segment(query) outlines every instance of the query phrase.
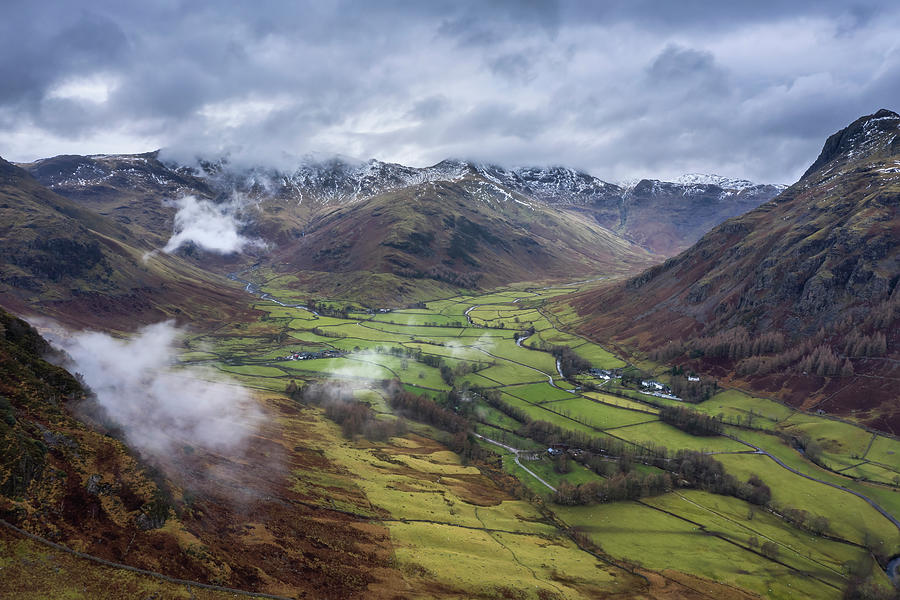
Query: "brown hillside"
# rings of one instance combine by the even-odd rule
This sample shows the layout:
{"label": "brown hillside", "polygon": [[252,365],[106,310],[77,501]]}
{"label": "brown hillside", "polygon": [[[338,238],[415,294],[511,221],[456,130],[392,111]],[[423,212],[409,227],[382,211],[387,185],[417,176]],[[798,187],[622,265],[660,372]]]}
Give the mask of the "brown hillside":
{"label": "brown hillside", "polygon": [[861,420],[894,432],[900,431],[898,396],[900,345],[900,292],[896,291],[900,273],[900,218],[900,116],[885,109],[860,119],[829,138],[818,160],[802,179],[772,201],[715,228],[687,251],[625,282],[585,293],[570,300],[583,318],[581,331],[598,339],[613,339],[652,354],[657,359],[681,362],[725,378],[733,378],[801,406],[857,416]]}
{"label": "brown hillside", "polygon": [[515,281],[575,277],[601,272],[628,273],[653,263],[651,254],[579,214],[556,210],[511,194],[478,178],[453,182],[431,182],[381,194],[363,202],[338,208],[311,221],[298,239],[281,246],[273,253],[279,272],[295,274],[301,271],[327,272],[342,277],[352,273],[387,274],[396,277],[398,288],[416,281],[433,281],[449,286],[486,288]]}
{"label": "brown hillside", "polygon": [[158,254],[146,261],[143,256],[154,248],[151,244],[137,238],[127,226],[86,208],[47,189],[25,171],[0,158],[0,305],[21,314],[35,313],[58,318],[75,325],[131,330],[136,324],[152,322],[167,318],[186,319],[220,319],[245,305],[246,296],[237,286],[171,256]]}

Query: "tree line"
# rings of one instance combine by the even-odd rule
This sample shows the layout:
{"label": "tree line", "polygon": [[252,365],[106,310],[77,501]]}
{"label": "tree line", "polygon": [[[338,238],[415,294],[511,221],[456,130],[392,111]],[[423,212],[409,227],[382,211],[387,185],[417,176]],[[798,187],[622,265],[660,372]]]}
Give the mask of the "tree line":
{"label": "tree line", "polygon": [[587,371],[591,368],[591,363],[577,354],[574,350],[567,346],[555,345],[557,346],[551,346],[549,350],[554,357],[558,360],[560,370],[564,377],[570,379],[579,373]]}
{"label": "tree line", "polygon": [[710,398],[718,392],[718,384],[716,380],[707,378],[700,381],[689,381],[683,372],[674,372],[678,369],[673,369],[673,376],[670,380],[669,385],[673,395],[681,399],[686,402],[697,404],[704,402]]}
{"label": "tree line", "polygon": [[337,307],[323,302],[317,302],[314,298],[307,299],[307,300],[305,305],[309,311],[317,313],[322,316],[333,317],[335,318],[348,319],[351,308],[352,307],[344,306]]}
{"label": "tree line", "polygon": [[747,357],[781,352],[785,347],[785,339],[783,334],[779,332],[766,332],[755,336],[750,334],[745,327],[738,326],[707,336],[695,338],[687,341],[672,341],[651,353],[651,359],[662,363],[678,356],[686,355],[692,358],[719,358],[733,360],[739,360]]}
{"label": "tree line", "polygon": [[763,375],[787,370],[822,377],[848,377],[854,374],[851,358],[879,357],[888,354],[888,341],[883,331],[893,325],[900,314],[900,295],[895,294],[867,312],[847,316],[844,320],[789,344],[782,332],[772,331],[752,334],[744,327],[738,326],[706,336],[685,340],[674,340],[650,353],[651,359],[660,362],[668,362],[677,357],[727,360],[735,362],[735,370],[742,375]]}
{"label": "tree line", "polygon": [[[317,382],[298,385],[294,379],[286,385],[286,394],[299,403],[324,407],[326,416],[341,426],[343,434],[349,438],[361,436],[374,441],[382,441],[394,436],[405,434],[409,428],[403,418],[393,419],[379,418],[369,404],[354,398],[350,386],[337,382]],[[404,389],[399,380],[384,381],[382,390],[387,397],[389,406],[403,417],[426,423],[451,434],[446,443],[451,450],[461,456],[465,461],[472,460],[488,461],[493,456],[492,452],[481,447],[471,436],[472,424],[468,419],[425,395],[417,395]],[[455,389],[439,399],[444,404],[457,403],[462,392]]]}
{"label": "tree line", "polygon": [[[722,495],[731,495],[759,505],[768,504],[772,491],[755,474],[746,482],[740,482],[726,472],[723,465],[711,456],[696,451],[679,450],[672,454],[663,446],[646,445],[642,446],[628,445],[616,438],[592,436],[584,432],[571,431],[546,421],[533,419],[523,411],[504,402],[497,390],[489,390],[481,394],[487,403],[521,423],[514,433],[548,445],[561,444],[580,450],[572,459],[608,478],[610,458],[621,476],[615,475],[616,483],[612,488],[608,482],[585,490],[569,490],[565,496],[566,502],[572,502],[574,498],[591,498],[599,502],[622,498],[622,489],[629,499],[639,491],[648,495],[663,493],[673,485],[680,487],[694,487]],[[632,461],[659,468],[674,477],[668,484],[665,479],[649,479],[629,468]],[[692,415],[683,422],[695,422]],[[703,417],[708,417],[694,411],[687,411]]]}
{"label": "tree line", "polygon": [[343,435],[348,438],[360,436],[373,441],[384,441],[391,437],[405,434],[408,430],[404,419],[380,419],[368,403],[358,400],[354,397],[350,388],[342,384],[331,382],[327,383],[319,382],[299,386],[292,379],[286,387],[286,393],[294,400],[302,403],[325,407],[325,415],[331,420],[341,426]]}
{"label": "tree line", "polygon": [[[412,419],[429,424],[452,434],[447,444],[451,450],[461,456],[464,461],[474,460],[487,461],[493,456],[492,452],[481,447],[471,436],[472,424],[469,420],[446,407],[441,406],[426,395],[417,395],[402,388],[399,381],[394,380],[389,386],[390,393],[389,402],[391,408]],[[449,395],[447,401],[452,401]]]}
{"label": "tree line", "polygon": [[713,436],[720,435],[723,430],[723,425],[722,418],[709,415],[681,406],[661,406],[659,414],[660,420],[666,423],[674,426],[695,436]]}
{"label": "tree line", "polygon": [[592,481],[577,485],[573,485],[565,481],[561,482],[557,490],[553,495],[553,501],[559,504],[568,505],[581,505],[639,499],[645,497],[660,495],[673,489],[672,477],[667,473],[642,473],[635,471],[627,473],[618,473],[609,478],[599,481]]}

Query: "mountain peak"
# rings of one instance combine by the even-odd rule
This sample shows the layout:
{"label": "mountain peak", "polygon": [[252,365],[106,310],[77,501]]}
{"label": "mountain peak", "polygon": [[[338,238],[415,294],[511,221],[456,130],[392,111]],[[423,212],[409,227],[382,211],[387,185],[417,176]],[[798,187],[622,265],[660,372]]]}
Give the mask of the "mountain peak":
{"label": "mountain peak", "polygon": [[681,176],[673,182],[686,185],[715,185],[724,189],[734,189],[738,190],[752,187],[756,184],[748,180],[731,178],[715,174],[689,173]]}
{"label": "mountain peak", "polygon": [[876,113],[860,117],[848,126],[832,135],[827,139],[818,158],[803,175],[803,179],[831,163],[838,160],[844,163],[881,155],[890,156],[900,153],[900,114],[886,109],[880,109]]}
{"label": "mountain peak", "polygon": [[897,113],[887,109],[880,109],[869,118],[900,118],[900,117]]}

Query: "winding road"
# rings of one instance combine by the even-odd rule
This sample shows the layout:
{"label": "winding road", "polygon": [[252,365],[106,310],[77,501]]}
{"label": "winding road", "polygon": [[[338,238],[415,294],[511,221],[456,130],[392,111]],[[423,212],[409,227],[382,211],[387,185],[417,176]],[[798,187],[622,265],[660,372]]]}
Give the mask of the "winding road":
{"label": "winding road", "polygon": [[780,466],[795,474],[805,478],[852,494],[862,499],[885,517],[900,531],[900,521],[880,506],[870,498],[859,492],[832,482],[820,479],[802,472],[786,464],[780,459],[767,451],[753,444],[731,435],[723,434],[725,436],[754,449],[757,454],[761,454],[767,456]]}
{"label": "winding road", "polygon": [[554,381],[553,376],[541,370],[526,364],[507,358],[495,355],[475,345],[460,346],[462,347],[469,348],[483,353],[493,358],[506,361],[535,371],[547,377],[549,385],[557,389],[564,391],[570,391],[560,387]]}
{"label": "winding road", "polygon": [[512,453],[514,457],[514,463],[528,473],[538,481],[555,493],[557,489],[550,484],[527,467],[522,464],[519,459],[519,453],[523,451],[486,437],[480,434],[473,432],[473,435],[484,441],[502,448]]}

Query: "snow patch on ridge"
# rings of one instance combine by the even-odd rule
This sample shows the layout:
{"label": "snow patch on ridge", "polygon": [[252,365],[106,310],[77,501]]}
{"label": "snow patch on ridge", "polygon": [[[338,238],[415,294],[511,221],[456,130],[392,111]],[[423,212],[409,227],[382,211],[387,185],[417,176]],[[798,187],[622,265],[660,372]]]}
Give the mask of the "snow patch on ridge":
{"label": "snow patch on ridge", "polygon": [[730,178],[715,174],[688,173],[677,178],[674,182],[685,185],[715,185],[724,189],[732,189],[739,190],[753,187],[757,184],[745,179],[738,179]]}

